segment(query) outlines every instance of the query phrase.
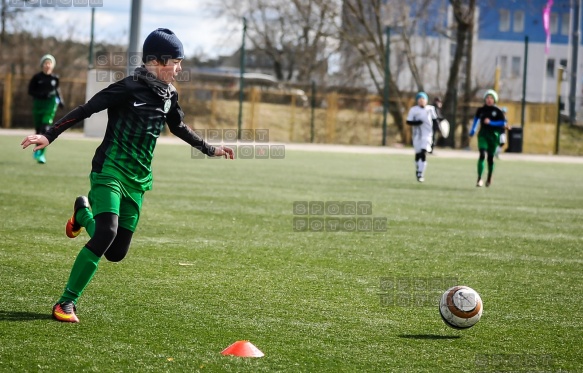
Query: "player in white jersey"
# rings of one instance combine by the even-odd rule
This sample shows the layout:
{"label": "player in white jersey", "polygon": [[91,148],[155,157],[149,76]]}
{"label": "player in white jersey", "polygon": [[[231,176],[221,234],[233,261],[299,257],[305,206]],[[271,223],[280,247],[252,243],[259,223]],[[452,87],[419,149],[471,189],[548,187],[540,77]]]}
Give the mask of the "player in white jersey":
{"label": "player in white jersey", "polygon": [[412,126],[412,139],[415,152],[416,178],[419,182],[423,182],[425,171],[427,165],[426,156],[427,152],[432,151],[433,125],[433,121],[438,119],[433,105],[427,105],[428,97],[425,92],[419,92],[416,96],[417,105],[412,107],[409,111],[407,118],[407,124]]}

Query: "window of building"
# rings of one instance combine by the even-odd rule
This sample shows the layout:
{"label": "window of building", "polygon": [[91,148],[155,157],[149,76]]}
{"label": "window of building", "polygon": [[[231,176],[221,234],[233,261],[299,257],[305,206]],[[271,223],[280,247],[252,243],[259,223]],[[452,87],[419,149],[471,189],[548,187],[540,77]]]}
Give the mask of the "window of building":
{"label": "window of building", "polygon": [[505,9],[500,9],[499,12],[500,18],[499,31],[504,32],[506,32],[510,30],[510,14],[509,10]]}
{"label": "window of building", "polygon": [[498,66],[500,69],[500,76],[502,79],[507,78],[508,64],[508,57],[506,56],[499,56],[498,59]]}
{"label": "window of building", "polygon": [[561,59],[559,63],[559,66],[563,66],[566,70],[567,66],[567,59]]}
{"label": "window of building", "polygon": [[550,18],[550,33],[553,34],[557,34],[558,32],[558,17],[557,13],[551,13]]}
{"label": "window of building", "polygon": [[523,32],[524,30],[524,11],[519,10],[514,12],[513,29],[514,32]]}
{"label": "window of building", "polygon": [[521,57],[512,57],[511,68],[511,76],[514,77],[519,77],[521,72]]}
{"label": "window of building", "polygon": [[546,76],[550,78],[554,78],[555,74],[555,60],[553,59],[548,59],[547,61],[546,72]]}
{"label": "window of building", "polygon": [[568,35],[570,31],[570,14],[568,13],[564,13],[562,14],[561,23],[561,34],[564,35]]}

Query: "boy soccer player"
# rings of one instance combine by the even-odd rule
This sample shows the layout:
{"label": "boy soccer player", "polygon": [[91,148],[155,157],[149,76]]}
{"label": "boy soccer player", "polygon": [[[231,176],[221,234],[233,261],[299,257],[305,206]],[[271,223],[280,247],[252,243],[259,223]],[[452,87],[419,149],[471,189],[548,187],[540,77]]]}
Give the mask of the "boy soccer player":
{"label": "boy soccer player", "polygon": [[475,134],[479,121],[480,123],[480,128],[478,135],[479,158],[477,166],[478,176],[476,187],[482,187],[484,184],[482,178],[484,167],[484,161],[487,154],[488,171],[486,183],[486,187],[490,186],[492,182],[492,177],[494,166],[494,157],[496,150],[500,144],[500,135],[504,130],[506,123],[504,112],[495,105],[498,100],[498,96],[496,92],[490,89],[484,94],[484,105],[477,110],[469,136],[471,137]]}
{"label": "boy soccer player", "polygon": [[151,160],[157,140],[166,122],[172,133],[208,156],[224,156],[229,159],[234,159],[233,150],[224,146],[215,147],[208,144],[183,122],[184,114],[180,107],[176,90],[172,84],[181,68],[181,63],[184,57],[183,45],[171,30],[159,28],[148,35],[143,46],[143,65],[135,70],[134,74],[111,85],[98,93],[86,103],[69,112],[43,135],[26,136],[21,145],[25,148],[35,143],[35,150],[44,149],[64,131],[80,121],[104,109],[108,109],[108,122],[103,142],[96,150],[90,175],[90,189],[88,197],[80,196],[75,201],[73,215],[66,224],[67,237],[76,238],[83,226],[91,238],[80,251],[74,263],[64,292],[53,308],[52,314],[55,319],[65,322],[79,322],[76,312],[77,301],[95,273],[102,255],[109,261],[119,262],[126,256],[138,222],[144,192],[152,188]]}
{"label": "boy soccer player", "polygon": [[[64,103],[61,97],[59,87],[59,77],[52,73],[56,65],[56,60],[52,55],[46,54],[41,58],[40,63],[42,71],[34,75],[29,82],[28,94],[33,96],[33,118],[36,134],[44,134],[51,126],[56,113],[57,107],[64,108]],[[34,151],[33,156],[38,163],[42,164],[46,163],[45,149]]]}
{"label": "boy soccer player", "polygon": [[430,105],[427,105],[428,97],[425,92],[419,92],[416,96],[417,105],[413,107],[409,110],[406,123],[414,127],[412,129],[413,145],[415,152],[416,175],[418,182],[424,182],[424,175],[427,164],[426,159],[426,153],[432,149],[433,125],[433,121],[437,119],[434,107]]}

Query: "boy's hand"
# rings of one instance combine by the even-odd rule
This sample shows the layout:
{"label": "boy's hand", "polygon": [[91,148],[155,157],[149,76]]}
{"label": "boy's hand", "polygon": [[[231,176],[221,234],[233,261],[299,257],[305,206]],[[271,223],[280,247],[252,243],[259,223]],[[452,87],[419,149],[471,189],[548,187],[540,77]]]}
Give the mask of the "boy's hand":
{"label": "boy's hand", "polygon": [[21,143],[22,148],[24,149],[33,144],[36,144],[34,151],[42,149],[49,145],[49,141],[48,140],[45,136],[41,135],[32,135],[25,137],[25,138]]}
{"label": "boy's hand", "polygon": [[214,156],[223,156],[227,159],[234,159],[234,152],[231,148],[223,146],[219,146],[215,148]]}
{"label": "boy's hand", "polygon": [[490,119],[489,118],[485,118],[483,121],[484,124],[489,124],[490,123]]}

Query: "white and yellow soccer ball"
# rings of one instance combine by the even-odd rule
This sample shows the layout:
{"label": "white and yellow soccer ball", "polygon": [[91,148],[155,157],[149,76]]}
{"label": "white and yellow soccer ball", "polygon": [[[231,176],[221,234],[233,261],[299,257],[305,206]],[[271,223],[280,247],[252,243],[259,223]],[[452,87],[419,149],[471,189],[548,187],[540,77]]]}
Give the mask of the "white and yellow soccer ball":
{"label": "white and yellow soccer ball", "polygon": [[474,290],[467,286],[454,286],[447,290],[441,297],[439,306],[440,314],[444,322],[449,326],[456,329],[466,329],[471,327],[479,321],[482,315],[483,309],[483,304],[480,295]]}

